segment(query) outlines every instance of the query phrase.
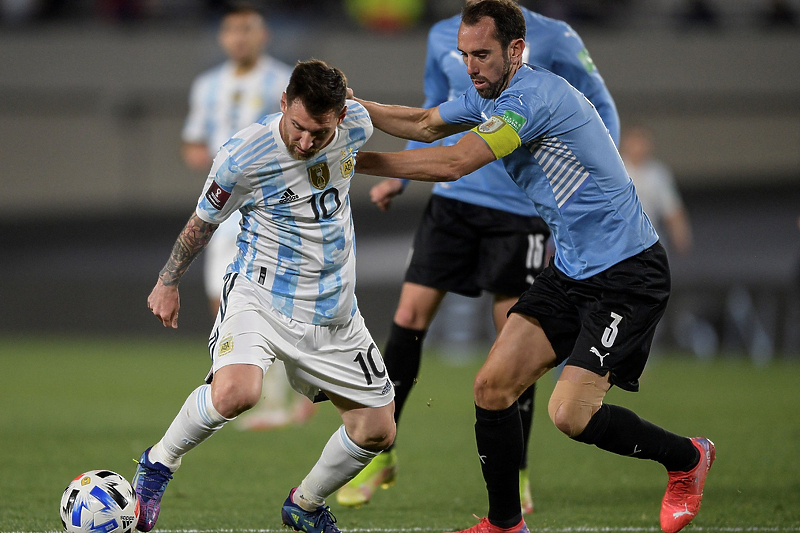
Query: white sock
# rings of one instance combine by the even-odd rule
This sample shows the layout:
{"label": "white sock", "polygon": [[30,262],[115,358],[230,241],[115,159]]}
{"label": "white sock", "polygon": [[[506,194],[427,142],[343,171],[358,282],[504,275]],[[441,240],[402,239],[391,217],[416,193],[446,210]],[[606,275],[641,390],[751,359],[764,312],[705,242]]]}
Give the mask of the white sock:
{"label": "white sock", "polygon": [[151,462],[159,462],[168,467],[174,472],[180,465],[182,456],[212,435],[224,425],[228,420],[220,415],[214,407],[211,400],[211,385],[202,385],[191,393],[161,440],[150,451],[149,458]]}
{"label": "white sock", "polygon": [[376,456],[380,453],[363,449],[350,439],[343,424],[330,438],[317,462],[298,488],[294,495],[295,503],[304,509],[312,512],[325,503],[325,498],[340,488],[357,475]]}

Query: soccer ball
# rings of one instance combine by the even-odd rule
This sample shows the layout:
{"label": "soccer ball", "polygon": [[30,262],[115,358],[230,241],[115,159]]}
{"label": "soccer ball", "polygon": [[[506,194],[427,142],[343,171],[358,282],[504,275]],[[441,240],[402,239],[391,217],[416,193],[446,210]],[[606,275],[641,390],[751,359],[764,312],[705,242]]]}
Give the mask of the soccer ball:
{"label": "soccer ball", "polygon": [[107,470],[94,470],[83,473],[71,481],[62,495],[60,509],[61,520],[65,531],[71,533],[132,533],[138,521],[140,509],[136,495],[131,485],[125,478],[114,472]]}

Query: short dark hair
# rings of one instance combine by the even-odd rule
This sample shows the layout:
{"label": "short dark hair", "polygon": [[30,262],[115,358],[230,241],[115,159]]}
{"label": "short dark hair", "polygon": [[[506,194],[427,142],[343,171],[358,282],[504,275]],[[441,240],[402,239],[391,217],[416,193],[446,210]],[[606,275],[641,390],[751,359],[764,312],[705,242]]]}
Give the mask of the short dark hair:
{"label": "short dark hair", "polygon": [[224,18],[230,15],[251,14],[255,14],[265,20],[266,20],[266,16],[260,6],[254,3],[243,1],[231,1],[233,2],[228,2],[223,6],[222,17]]}
{"label": "short dark hair", "polygon": [[286,99],[289,106],[296,98],[300,99],[308,113],[313,117],[320,117],[332,111],[337,114],[341,112],[345,105],[347,86],[346,76],[337,68],[329,66],[321,60],[312,59],[307,61],[298,61],[291,75],[289,83],[286,89]]}
{"label": "short dark hair", "polygon": [[507,48],[511,42],[517,39],[526,39],[526,27],[524,15],[518,5],[513,0],[481,0],[477,2],[467,4],[462,11],[462,23],[468,26],[473,26],[479,23],[481,19],[487,17],[493,19],[495,26],[495,36],[503,49]]}

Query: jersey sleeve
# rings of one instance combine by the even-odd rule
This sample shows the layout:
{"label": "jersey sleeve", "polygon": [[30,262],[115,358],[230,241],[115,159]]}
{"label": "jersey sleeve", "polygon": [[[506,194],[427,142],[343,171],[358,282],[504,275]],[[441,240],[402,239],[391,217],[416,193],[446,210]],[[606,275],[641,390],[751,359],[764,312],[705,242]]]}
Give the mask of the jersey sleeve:
{"label": "jersey sleeve", "polygon": [[551,116],[548,107],[534,94],[524,94],[514,91],[506,91],[497,99],[493,115],[500,117],[515,131],[520,138],[521,143],[525,144],[539,137],[549,130]]}
{"label": "jersey sleeve", "polygon": [[207,91],[206,85],[202,76],[193,82],[190,92],[189,103],[189,112],[185,121],[181,136],[183,141],[187,143],[207,143],[209,135],[205,125],[208,121],[206,106],[204,105],[205,95]]}
{"label": "jersey sleeve", "polygon": [[475,101],[478,97],[478,93],[473,87],[459,97],[443,103],[438,106],[438,110],[441,117],[447,124],[478,124],[483,122],[480,106]]}
{"label": "jersey sleeve", "polygon": [[553,46],[553,57],[552,72],[564,78],[572,85],[584,94],[595,107],[615,143],[618,144],[620,132],[620,121],[615,103],[588,51],[580,37],[569,25],[564,24],[566,30],[558,34],[557,41]]}
{"label": "jersey sleeve", "polygon": [[365,107],[354,100],[346,100],[347,109],[347,113],[342,125],[347,129],[350,139],[356,143],[358,150],[371,137],[374,131],[374,127],[368,112]]}
{"label": "jersey sleeve", "polygon": [[[423,82],[423,88],[425,96],[425,100],[422,107],[427,109],[435,107],[447,101],[450,89],[448,80],[441,67],[440,49],[441,47],[440,42],[441,38],[438,33],[439,26],[434,25],[428,33],[425,68]],[[411,149],[424,148],[432,146],[432,144],[423,142],[410,140],[406,145],[407,150]]]}
{"label": "jersey sleeve", "polygon": [[221,147],[216,156],[196,208],[197,215],[204,221],[214,224],[221,224],[233,213],[243,206],[252,197],[245,171],[237,160],[237,148],[241,146],[240,139],[234,137]]}

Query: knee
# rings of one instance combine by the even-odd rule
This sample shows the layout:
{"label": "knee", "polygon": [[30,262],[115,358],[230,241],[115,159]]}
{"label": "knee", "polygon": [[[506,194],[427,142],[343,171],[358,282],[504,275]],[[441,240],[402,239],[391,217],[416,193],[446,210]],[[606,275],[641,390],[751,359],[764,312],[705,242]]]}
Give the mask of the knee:
{"label": "knee", "polygon": [[425,313],[421,312],[413,306],[405,305],[401,302],[401,303],[396,310],[393,320],[395,324],[403,328],[415,330],[423,330],[427,329],[428,325]]}
{"label": "knee", "polygon": [[523,385],[508,381],[495,376],[490,372],[482,368],[476,376],[473,386],[473,392],[476,405],[482,408],[492,410],[499,410],[507,408],[515,402],[524,389]]}
{"label": "knee", "polygon": [[232,419],[256,405],[260,398],[261,394],[261,381],[257,385],[223,381],[218,384],[216,380],[212,382],[212,402],[215,408],[220,415],[228,419]]}
{"label": "knee", "polygon": [[563,433],[572,438],[581,434],[588,424],[594,413],[600,408],[604,394],[602,390],[589,384],[583,384],[566,381],[558,381],[548,404],[548,413],[556,428]]}
{"label": "knee", "polygon": [[350,439],[359,446],[367,450],[374,451],[382,451],[392,445],[395,439],[396,433],[396,425],[393,416],[377,423],[374,421],[369,424],[360,424],[349,427],[346,423],[345,428]]}
{"label": "knee", "polygon": [[559,431],[572,438],[580,434],[588,423],[590,417],[585,416],[580,408],[576,408],[576,404],[572,402],[559,400],[555,400],[551,397],[548,407],[548,413],[551,420]]}

